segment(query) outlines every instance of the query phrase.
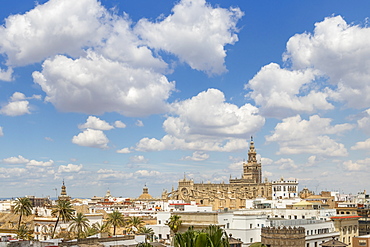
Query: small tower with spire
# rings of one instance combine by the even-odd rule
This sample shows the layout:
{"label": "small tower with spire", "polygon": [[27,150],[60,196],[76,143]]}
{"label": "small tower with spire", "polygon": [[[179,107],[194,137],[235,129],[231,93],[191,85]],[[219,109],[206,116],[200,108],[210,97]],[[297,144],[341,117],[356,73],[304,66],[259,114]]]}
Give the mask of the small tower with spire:
{"label": "small tower with spire", "polygon": [[70,196],[67,195],[66,188],[64,181],[63,179],[63,183],[61,189],[61,193],[59,197],[58,196],[58,200],[67,200],[69,201],[71,199]]}

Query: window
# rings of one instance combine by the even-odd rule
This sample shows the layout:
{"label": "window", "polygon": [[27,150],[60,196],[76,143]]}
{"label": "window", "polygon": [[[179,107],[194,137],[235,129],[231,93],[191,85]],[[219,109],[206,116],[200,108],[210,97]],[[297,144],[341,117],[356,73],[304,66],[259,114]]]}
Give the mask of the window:
{"label": "window", "polygon": [[250,243],[252,243],[253,242],[253,238],[250,238]]}
{"label": "window", "polygon": [[170,235],[168,233],[167,235],[167,239],[170,239]]}
{"label": "window", "polygon": [[250,229],[252,229],[252,224],[250,224]]}
{"label": "window", "polygon": [[158,224],[161,224],[161,220],[158,220]]}
{"label": "window", "polygon": [[310,244],[308,243],[307,242],[306,247],[310,247]]}
{"label": "window", "polygon": [[366,244],[366,240],[359,240],[358,244],[359,242],[359,246],[366,246],[367,242]]}
{"label": "window", "polygon": [[162,239],[162,234],[158,234],[159,239]]}
{"label": "window", "polygon": [[316,241],[314,244],[314,247],[317,247],[318,246]]}

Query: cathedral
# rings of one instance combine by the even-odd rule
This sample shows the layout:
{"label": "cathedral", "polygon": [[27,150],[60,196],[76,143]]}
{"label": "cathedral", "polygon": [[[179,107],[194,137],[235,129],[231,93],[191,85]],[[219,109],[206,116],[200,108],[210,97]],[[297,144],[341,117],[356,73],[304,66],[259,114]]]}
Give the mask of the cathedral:
{"label": "cathedral", "polygon": [[171,193],[164,191],[162,195],[162,200],[173,200],[195,201],[200,205],[212,205],[213,210],[225,210],[229,209],[233,210],[238,209],[245,208],[246,199],[253,199],[257,197],[262,197],[270,199],[274,196],[273,191],[273,183],[266,181],[268,180],[262,181],[262,168],[261,163],[257,161],[257,155],[252,137],[251,140],[248,153],[248,158],[247,162],[243,162],[243,172],[241,178],[230,179],[228,183],[221,183],[217,184],[213,183],[194,183],[194,181],[185,177],[179,181],[177,190],[172,189]]}

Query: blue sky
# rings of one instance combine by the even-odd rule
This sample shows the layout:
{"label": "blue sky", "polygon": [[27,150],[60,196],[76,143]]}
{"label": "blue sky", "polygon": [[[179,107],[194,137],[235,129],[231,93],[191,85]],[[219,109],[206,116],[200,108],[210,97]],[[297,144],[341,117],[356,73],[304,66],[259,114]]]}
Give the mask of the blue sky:
{"label": "blue sky", "polygon": [[30,195],[41,196],[55,196],[55,187],[59,192],[63,178],[67,186],[67,193],[73,197],[102,196],[108,188],[114,196],[138,197],[146,183],[152,195],[159,196],[164,189],[170,190],[184,174],[198,182],[227,182],[230,176],[240,178],[243,159],[247,158],[248,142],[252,134],[263,166],[263,176],[270,180],[282,178],[297,178],[301,189],[305,186],[314,191],[333,190],[349,193],[356,193],[369,187],[370,109],[370,30],[368,26],[370,3],[366,1],[349,2],[344,1],[211,1],[192,0],[155,2],[146,0],[130,1],[117,0],[111,1],[82,0],[18,1],[2,0],[0,11],[0,173],[1,197]]}

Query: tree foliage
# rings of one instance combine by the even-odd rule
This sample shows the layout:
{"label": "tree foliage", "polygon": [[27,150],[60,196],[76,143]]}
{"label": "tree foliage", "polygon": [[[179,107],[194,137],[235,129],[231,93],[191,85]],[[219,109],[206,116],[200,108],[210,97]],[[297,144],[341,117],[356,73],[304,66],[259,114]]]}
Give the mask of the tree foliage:
{"label": "tree foliage", "polygon": [[131,216],[133,217],[129,217],[127,224],[131,231],[135,233],[143,226],[144,222],[141,218],[136,216]]}
{"label": "tree foliage", "polygon": [[173,214],[175,215],[171,215],[170,219],[169,217],[169,222],[167,224],[172,232],[175,234],[177,233],[182,223],[181,218],[181,216],[177,215]]}
{"label": "tree foliage", "polygon": [[26,216],[28,216],[32,214],[32,205],[30,199],[26,197],[22,197],[24,198],[17,198],[16,202],[15,203],[14,211],[15,213],[21,215],[19,216],[18,227],[18,231],[21,226],[21,220],[23,215]]}
{"label": "tree foliage", "polygon": [[75,217],[73,217],[72,221],[69,225],[71,231],[73,231],[77,233],[77,238],[82,238],[84,237],[84,233],[89,227],[89,221],[86,216],[82,213],[78,212]]}
{"label": "tree foliage", "polygon": [[182,233],[176,233],[174,237],[174,246],[177,247],[229,247],[229,243],[228,238],[226,233],[223,229],[215,225],[211,225],[205,229],[201,231],[196,231],[191,226],[186,232]]}
{"label": "tree foliage", "polygon": [[52,211],[52,215],[57,217],[57,218],[52,235],[52,238],[54,238],[55,232],[60,219],[61,220],[65,223],[73,219],[73,215],[74,211],[72,204],[67,200],[58,200],[56,205],[53,209]]}
{"label": "tree foliage", "polygon": [[17,232],[17,237],[18,239],[29,240],[33,240],[32,232],[33,231],[29,229],[26,225],[27,224],[23,224],[19,226],[17,231],[16,234]]}
{"label": "tree foliage", "polygon": [[116,228],[124,226],[126,222],[125,221],[124,216],[118,211],[116,210],[109,214],[108,215],[107,221],[109,225],[113,226],[114,229],[113,234],[114,235],[116,235]]}

